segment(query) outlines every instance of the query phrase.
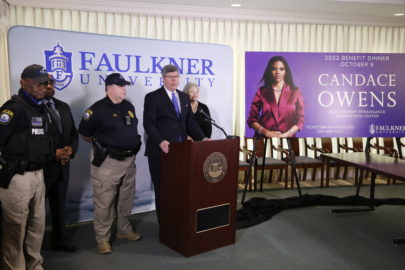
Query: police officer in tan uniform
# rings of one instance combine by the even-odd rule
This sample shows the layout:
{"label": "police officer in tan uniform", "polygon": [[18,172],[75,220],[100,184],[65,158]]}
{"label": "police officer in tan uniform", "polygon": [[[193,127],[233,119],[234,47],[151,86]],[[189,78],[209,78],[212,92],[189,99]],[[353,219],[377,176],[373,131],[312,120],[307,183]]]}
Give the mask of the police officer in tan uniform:
{"label": "police officer in tan uniform", "polygon": [[106,97],[98,101],[86,110],[79,126],[79,132],[85,140],[93,142],[93,154],[91,168],[91,179],[93,187],[94,215],[94,226],[97,250],[101,254],[107,254],[112,252],[110,241],[111,237],[111,230],[115,214],[117,218],[117,237],[134,241],[141,239],[141,235],[133,231],[129,219],[135,196],[135,157],[140,147],[141,143],[137,128],[138,119],[135,114],[134,106],[126,100],[126,86],[130,84],[120,73],[113,73],[106,77],[105,83]]}
{"label": "police officer in tan uniform", "polygon": [[42,66],[34,64],[26,67],[22,73],[20,82],[21,88],[18,93],[3,105],[0,109],[0,148],[1,154],[0,185],[1,219],[0,270],[38,270],[42,269],[43,258],[40,253],[45,225],[45,189],[43,173],[42,169],[48,161],[54,159],[56,153],[48,136],[49,118],[49,113],[43,105],[43,100],[49,79],[48,74]]}

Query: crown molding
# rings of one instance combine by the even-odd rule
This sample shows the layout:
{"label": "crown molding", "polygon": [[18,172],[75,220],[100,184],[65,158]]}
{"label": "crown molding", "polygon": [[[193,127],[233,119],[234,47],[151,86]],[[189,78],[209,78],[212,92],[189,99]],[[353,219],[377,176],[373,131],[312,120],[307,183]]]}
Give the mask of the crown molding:
{"label": "crown molding", "polygon": [[390,17],[360,16],[305,13],[264,11],[241,9],[201,7],[193,6],[158,4],[151,4],[119,1],[99,0],[5,0],[14,6],[25,6],[39,8],[46,8],[66,10],[75,10],[101,12],[108,12],[130,14],[187,17],[214,19],[236,20],[259,21],[287,23],[329,24],[348,25],[392,26],[401,27],[405,27],[405,20],[400,18]]}

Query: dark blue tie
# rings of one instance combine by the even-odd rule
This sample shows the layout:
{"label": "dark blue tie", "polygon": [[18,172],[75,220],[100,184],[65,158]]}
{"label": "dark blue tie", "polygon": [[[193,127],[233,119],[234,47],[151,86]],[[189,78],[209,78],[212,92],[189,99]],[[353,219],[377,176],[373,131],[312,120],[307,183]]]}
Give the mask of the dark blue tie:
{"label": "dark blue tie", "polygon": [[[178,118],[180,118],[180,111],[178,102],[175,92],[172,92],[172,102],[173,104]],[[179,142],[183,141],[181,139],[181,135],[178,140]]]}
{"label": "dark blue tie", "polygon": [[175,92],[172,92],[172,102],[174,106],[177,116],[180,118],[180,111],[178,102]]}
{"label": "dark blue tie", "polygon": [[57,111],[53,102],[53,101],[49,100],[46,104],[51,114],[51,115],[55,122],[56,126],[60,132],[61,134],[62,132],[62,126],[61,119],[58,112]]}

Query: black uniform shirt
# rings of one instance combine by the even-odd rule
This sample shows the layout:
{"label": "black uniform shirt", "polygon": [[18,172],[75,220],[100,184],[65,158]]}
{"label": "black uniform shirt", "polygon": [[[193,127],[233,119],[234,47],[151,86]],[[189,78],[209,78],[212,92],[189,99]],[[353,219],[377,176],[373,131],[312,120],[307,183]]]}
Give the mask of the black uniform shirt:
{"label": "black uniform shirt", "polygon": [[[48,160],[52,160],[55,154],[55,150],[48,135],[49,117],[41,101],[37,101],[21,89],[20,90],[17,98],[13,98],[5,103],[0,109],[0,149],[4,158],[9,160],[24,159],[24,163],[19,164],[21,170],[26,170],[25,163],[26,162],[43,166]],[[25,105],[21,104],[22,101]]]}
{"label": "black uniform shirt", "polygon": [[102,146],[108,146],[128,150],[137,148],[140,142],[137,128],[138,120],[135,114],[134,106],[129,102],[125,100],[118,104],[114,104],[106,95],[106,97],[96,102],[87,110],[83,116],[79,126],[79,133],[84,136],[89,137],[95,137]]}
{"label": "black uniform shirt", "polygon": [[[0,109],[0,146],[5,145],[13,134],[21,132],[30,128],[28,119],[22,107],[22,105],[15,102],[11,102],[7,101]],[[31,98],[20,89],[18,95],[24,98],[38,113],[43,114],[42,107],[42,101],[38,102]],[[36,123],[42,126],[46,120],[44,116],[42,120],[41,118],[42,123]]]}

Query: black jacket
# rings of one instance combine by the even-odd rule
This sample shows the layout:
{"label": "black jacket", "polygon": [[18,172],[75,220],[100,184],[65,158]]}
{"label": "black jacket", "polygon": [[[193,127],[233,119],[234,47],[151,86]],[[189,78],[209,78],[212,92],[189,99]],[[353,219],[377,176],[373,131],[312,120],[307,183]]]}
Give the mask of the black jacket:
{"label": "black jacket", "polygon": [[176,89],[180,100],[181,114],[179,119],[177,116],[172,102],[167,94],[165,89],[162,87],[145,96],[143,120],[144,129],[147,134],[147,140],[145,154],[147,156],[156,157],[160,157],[162,152],[159,146],[162,141],[166,140],[173,143],[186,140],[188,134],[195,140],[198,141],[203,139],[206,137],[203,133],[198,125],[192,112],[189,100],[186,94]]}
{"label": "black jacket", "polygon": [[[68,104],[55,98],[53,98],[55,105],[56,110],[58,111],[61,119],[63,131],[61,135],[59,131],[55,126],[53,133],[52,131],[53,140],[55,144],[55,148],[58,149],[62,148],[66,146],[71,146],[73,150],[72,158],[77,151],[78,147],[78,133],[74,123],[73,117],[70,109]],[[69,177],[69,162],[64,165],[54,160],[46,164],[44,168],[44,173],[45,183],[47,187],[58,181],[68,181]]]}

